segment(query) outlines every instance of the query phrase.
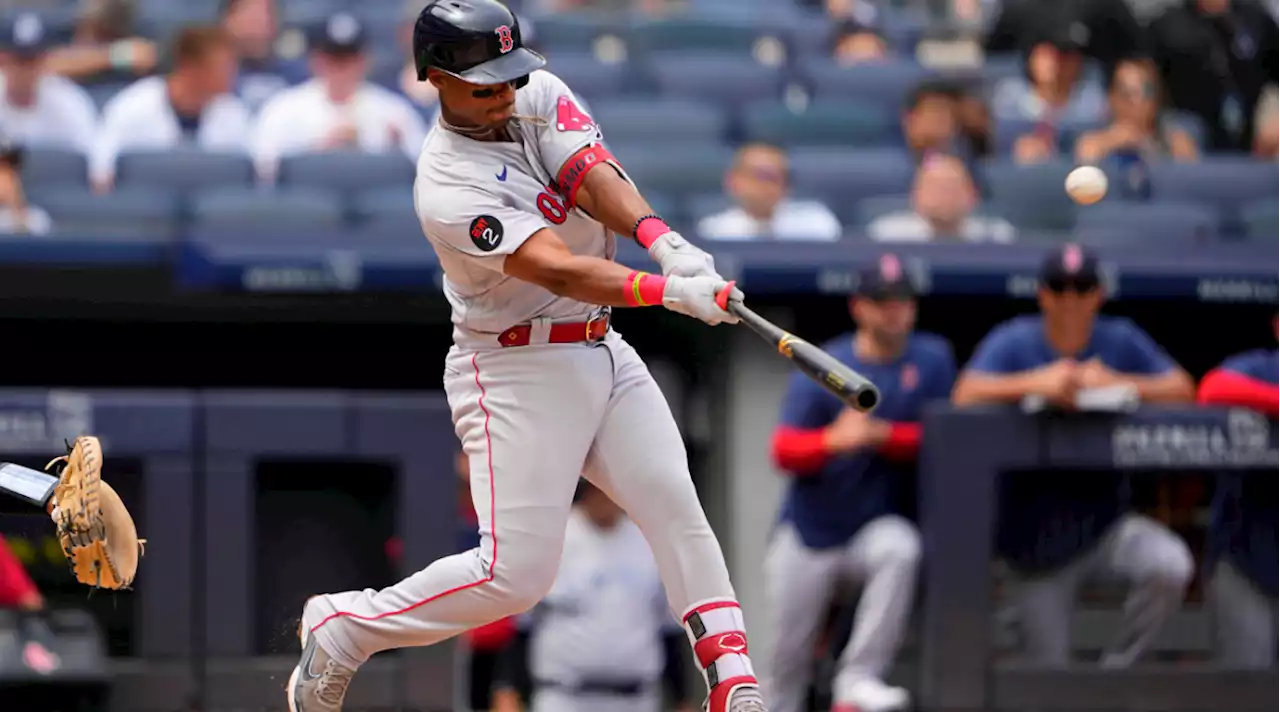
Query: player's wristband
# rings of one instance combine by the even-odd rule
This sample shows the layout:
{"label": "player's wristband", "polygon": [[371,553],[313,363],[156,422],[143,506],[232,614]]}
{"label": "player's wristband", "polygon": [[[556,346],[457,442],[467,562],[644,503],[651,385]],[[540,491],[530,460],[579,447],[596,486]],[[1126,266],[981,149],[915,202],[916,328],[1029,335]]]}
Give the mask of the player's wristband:
{"label": "player's wristband", "polygon": [[643,272],[633,271],[628,277],[624,290],[624,301],[627,306],[635,307],[659,305],[662,301],[666,283],[666,278]]}
{"label": "player's wristband", "polygon": [[110,44],[108,50],[108,59],[112,68],[116,70],[124,70],[131,69],[133,64],[133,54],[131,46],[129,42],[125,40],[120,40]]}
{"label": "player's wristband", "polygon": [[647,250],[662,235],[672,230],[659,216],[650,214],[640,218],[633,229],[633,235],[637,242]]}

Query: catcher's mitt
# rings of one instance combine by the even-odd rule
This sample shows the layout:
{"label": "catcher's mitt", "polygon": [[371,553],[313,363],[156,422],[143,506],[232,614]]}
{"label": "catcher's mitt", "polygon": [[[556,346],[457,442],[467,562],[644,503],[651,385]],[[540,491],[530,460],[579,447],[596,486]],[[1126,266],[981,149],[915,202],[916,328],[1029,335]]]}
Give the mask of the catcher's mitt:
{"label": "catcher's mitt", "polygon": [[101,477],[103,458],[98,437],[81,436],[69,448],[68,455],[51,460],[46,470],[58,465],[55,473],[60,478],[53,495],[51,516],[57,525],[57,535],[75,576],[81,583],[98,588],[127,589],[134,579],[145,541],[138,539],[133,519],[117,494]]}

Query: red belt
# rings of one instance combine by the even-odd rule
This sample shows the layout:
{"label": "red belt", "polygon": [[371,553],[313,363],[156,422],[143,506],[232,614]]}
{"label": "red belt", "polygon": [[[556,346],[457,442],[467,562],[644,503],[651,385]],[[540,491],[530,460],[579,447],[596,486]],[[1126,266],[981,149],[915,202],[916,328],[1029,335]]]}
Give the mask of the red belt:
{"label": "red belt", "polygon": [[[609,314],[605,313],[583,322],[557,323],[550,325],[547,343],[557,344],[599,341],[605,337],[609,329],[610,319]],[[529,345],[533,328],[532,324],[520,324],[509,328],[499,335],[499,343],[504,347],[513,347]]]}

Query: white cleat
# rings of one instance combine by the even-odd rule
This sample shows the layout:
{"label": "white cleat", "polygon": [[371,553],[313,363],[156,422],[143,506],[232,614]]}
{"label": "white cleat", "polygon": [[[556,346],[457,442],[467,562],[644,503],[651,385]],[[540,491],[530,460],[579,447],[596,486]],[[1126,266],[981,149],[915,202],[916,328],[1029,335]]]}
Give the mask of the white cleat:
{"label": "white cleat", "polygon": [[291,674],[286,691],[289,712],[342,712],[344,698],[355,672],[334,660],[321,648],[304,623],[299,621],[299,636],[302,647],[302,654],[299,662]]}
{"label": "white cleat", "polygon": [[901,712],[910,706],[910,695],[905,689],[887,685],[873,678],[864,678],[838,691],[831,712]]}
{"label": "white cleat", "polygon": [[[759,687],[755,685],[745,685],[735,689],[730,692],[726,703],[722,712],[767,712]],[[710,699],[703,705],[703,712],[721,712],[710,708]]]}

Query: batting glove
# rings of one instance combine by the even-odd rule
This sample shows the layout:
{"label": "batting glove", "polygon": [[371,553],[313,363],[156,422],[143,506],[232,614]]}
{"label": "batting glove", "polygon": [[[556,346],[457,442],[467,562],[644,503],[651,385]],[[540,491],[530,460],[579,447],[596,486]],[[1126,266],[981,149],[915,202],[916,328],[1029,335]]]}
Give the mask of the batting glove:
{"label": "batting glove", "polygon": [[667,278],[663,296],[663,306],[672,311],[701,320],[710,325],[717,325],[723,323],[738,323],[739,319],[728,312],[722,305],[726,305],[729,299],[742,300],[743,294],[735,287],[733,282],[728,282],[717,276],[700,276],[690,277],[672,276]]}
{"label": "batting glove", "polygon": [[677,232],[669,231],[657,238],[648,249],[650,255],[661,267],[663,276],[668,277],[674,276],[685,277],[707,276],[721,278],[715,268],[713,256],[688,242]]}

